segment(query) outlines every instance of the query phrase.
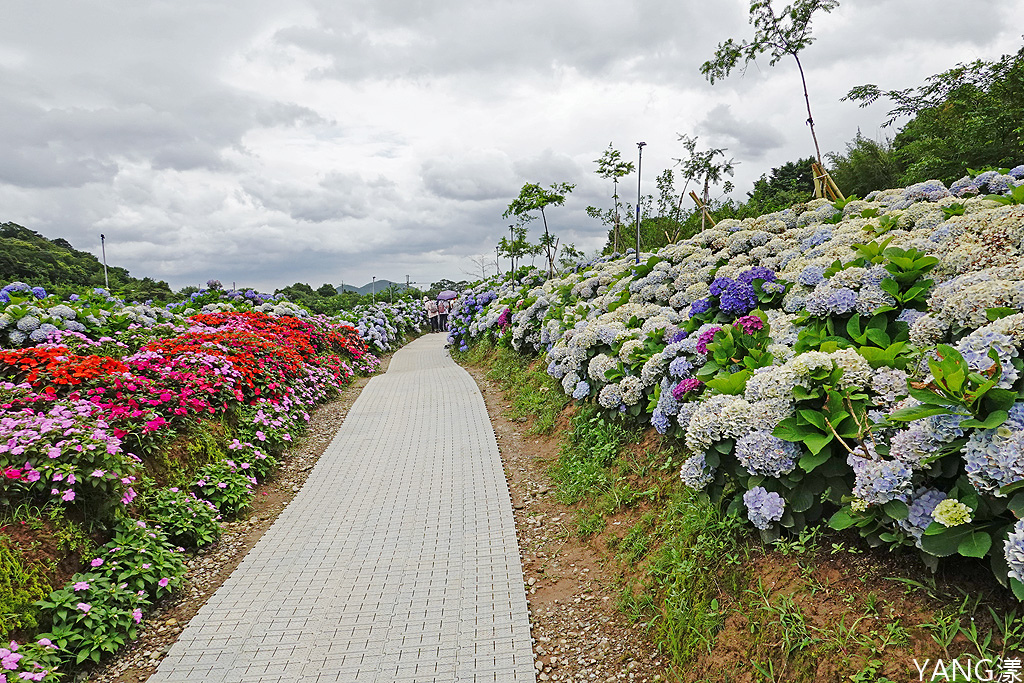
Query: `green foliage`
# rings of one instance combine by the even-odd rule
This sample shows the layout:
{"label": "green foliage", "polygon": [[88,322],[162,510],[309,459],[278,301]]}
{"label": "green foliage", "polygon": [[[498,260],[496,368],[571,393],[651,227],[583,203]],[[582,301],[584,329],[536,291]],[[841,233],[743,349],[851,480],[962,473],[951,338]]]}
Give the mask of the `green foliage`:
{"label": "green foliage", "polygon": [[202,467],[196,474],[197,479],[193,486],[196,495],[213,503],[223,515],[230,517],[236,516],[251,503],[254,494],[252,488],[255,483],[255,479],[233,464],[226,461],[220,461]]}
{"label": "green foliage", "polygon": [[[40,636],[48,639],[58,646],[57,654],[63,659],[78,663],[88,660],[98,662],[105,656],[114,653],[137,635],[137,626],[141,616],[141,608],[148,604],[147,599],[107,577],[92,573],[74,575],[70,583],[37,603],[49,616],[52,622],[50,630]],[[75,591],[75,583],[88,585]]]}
{"label": "green foliage", "polygon": [[116,528],[112,539],[101,549],[100,554],[104,561],[99,571],[119,585],[126,585],[128,590],[144,592],[149,600],[155,601],[171,593],[185,573],[185,567],[180,549],[174,548],[160,527],[150,527],[141,521],[123,520]]}
{"label": "green foliage", "polygon": [[888,99],[895,105],[888,113],[889,126],[902,116],[912,116],[893,140],[893,153],[900,166],[899,184],[904,185],[936,178],[948,184],[964,175],[967,169],[989,166],[1012,167],[1024,157],[1024,55],[1023,48],[1014,55],[1005,55],[991,62],[980,60],[967,64],[962,63],[942,73],[929,77],[921,87],[885,91],[873,84],[858,86],[850,90],[844,99],[856,101],[866,106],[880,99]]}
{"label": "green foliage", "polygon": [[827,154],[831,167],[829,173],[836,184],[845,193],[865,196],[873,191],[898,187],[902,166],[896,159],[892,141],[888,139],[880,142],[865,137],[858,131],[854,140],[846,144],[845,154],[833,153]]}
{"label": "green foliage", "polygon": [[631,434],[620,422],[606,419],[596,407],[587,404],[573,417],[571,428],[557,462],[553,468],[551,474],[558,487],[558,497],[561,502],[571,504],[610,485],[614,479],[608,470]]}
{"label": "green foliage", "polygon": [[13,545],[8,537],[0,533],[0,640],[7,641],[6,636],[13,630],[17,630],[34,628],[37,624],[32,604],[49,593],[51,589],[42,566],[37,563],[28,563],[19,548]]}
{"label": "green foliage", "polygon": [[216,507],[191,493],[174,488],[159,488],[142,496],[140,502],[146,518],[150,523],[159,527],[168,537],[171,543],[189,548],[202,547],[215,541],[220,537],[219,514]]}
{"label": "green foliage", "polygon": [[806,202],[812,197],[814,189],[811,165],[815,160],[811,157],[796,160],[771,169],[770,174],[761,176],[754,184],[753,190],[747,194],[748,199],[740,211],[741,217],[751,217],[782,210],[796,204]]}

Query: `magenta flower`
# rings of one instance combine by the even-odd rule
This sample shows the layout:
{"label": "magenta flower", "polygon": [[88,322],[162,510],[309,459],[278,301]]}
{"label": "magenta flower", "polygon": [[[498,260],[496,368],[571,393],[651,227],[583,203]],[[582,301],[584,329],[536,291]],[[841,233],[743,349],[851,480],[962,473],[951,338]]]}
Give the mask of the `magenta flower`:
{"label": "magenta flower", "polygon": [[141,623],[142,617],[142,612],[140,608],[135,608],[132,613],[133,618],[136,624]]}
{"label": "magenta flower", "polygon": [[742,327],[744,334],[751,335],[755,331],[763,329],[764,325],[764,321],[760,317],[753,315],[747,315],[739,318],[734,322]]}
{"label": "magenta flower", "polygon": [[162,578],[158,581],[158,585],[161,587],[165,587],[169,584],[170,580],[171,579],[164,577],[166,578]]}
{"label": "magenta flower", "polygon": [[104,564],[104,560],[101,558],[94,558],[90,563],[93,568],[98,567]]}
{"label": "magenta flower", "polygon": [[696,345],[696,350],[698,353],[706,355],[708,353],[707,344],[712,341],[713,338],[717,332],[722,330],[722,327],[715,326],[704,331],[698,338]]}
{"label": "magenta flower", "polygon": [[85,590],[89,588],[90,584],[84,581],[78,581],[73,586],[73,591]]}
{"label": "magenta flower", "polygon": [[686,393],[696,390],[703,386],[703,382],[694,378],[682,379],[673,389],[672,392],[673,397],[677,400],[682,400]]}
{"label": "magenta flower", "polygon": [[92,472],[90,476],[95,477],[102,477],[105,475],[105,471],[100,469],[97,469]]}
{"label": "magenta flower", "polygon": [[70,489],[66,491],[61,497],[63,501],[73,501],[75,498],[75,492]]}
{"label": "magenta flower", "polygon": [[77,608],[83,612],[88,613],[91,609],[91,604],[81,602],[77,604]]}

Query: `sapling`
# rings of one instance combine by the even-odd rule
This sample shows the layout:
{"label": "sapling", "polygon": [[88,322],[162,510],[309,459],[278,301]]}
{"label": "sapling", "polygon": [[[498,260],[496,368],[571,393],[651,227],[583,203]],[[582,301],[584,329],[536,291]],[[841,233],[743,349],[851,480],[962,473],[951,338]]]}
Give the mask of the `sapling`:
{"label": "sapling", "polygon": [[787,5],[777,15],[772,5],[772,0],[752,0],[750,6],[750,22],[756,27],[753,40],[744,40],[738,43],[731,38],[718,45],[714,58],[703,63],[700,70],[712,84],[718,79],[728,76],[742,58],[745,66],[765,52],[770,55],[770,65],[773,66],[787,56],[792,56],[796,63],[800,74],[808,116],[807,121],[814,142],[818,164],[822,166],[822,158],[814,127],[805,74],[798,54],[814,41],[810,34],[811,16],[819,9],[829,13],[839,5],[838,0],[797,0],[791,5]]}

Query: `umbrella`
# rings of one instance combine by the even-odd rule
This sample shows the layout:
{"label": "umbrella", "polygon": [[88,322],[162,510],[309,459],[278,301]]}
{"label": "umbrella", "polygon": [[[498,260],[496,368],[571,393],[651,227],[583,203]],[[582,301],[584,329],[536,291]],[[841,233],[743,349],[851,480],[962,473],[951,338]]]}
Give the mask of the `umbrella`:
{"label": "umbrella", "polygon": [[457,292],[450,290],[442,290],[437,296],[437,300],[450,300],[455,298],[458,296]]}

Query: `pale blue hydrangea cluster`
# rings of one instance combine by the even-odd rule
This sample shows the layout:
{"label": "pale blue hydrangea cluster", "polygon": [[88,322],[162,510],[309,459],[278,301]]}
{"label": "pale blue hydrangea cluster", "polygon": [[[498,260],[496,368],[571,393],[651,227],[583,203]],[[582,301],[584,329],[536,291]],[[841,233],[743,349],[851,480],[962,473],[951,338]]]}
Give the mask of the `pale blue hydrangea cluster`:
{"label": "pale blue hydrangea cluster", "polygon": [[714,480],[713,472],[707,466],[704,452],[699,452],[685,460],[680,471],[680,476],[684,484],[695,490],[702,490]]}
{"label": "pale blue hydrangea cluster", "polygon": [[999,497],[1003,497],[998,490],[1007,485],[1024,479],[1024,403],[1017,403],[1010,409],[1008,419],[1000,426],[994,429],[974,430],[968,438],[964,452],[965,470],[971,482],[979,491]]}
{"label": "pale blue hydrangea cluster", "polygon": [[797,444],[779,439],[766,430],[753,431],[737,440],[735,447],[735,454],[739,462],[750,474],[774,477],[778,477],[792,472],[800,455],[800,450]]}
{"label": "pale blue hydrangea cluster", "polygon": [[990,351],[994,350],[998,356],[1001,369],[1001,376],[997,386],[1001,388],[1011,388],[1019,377],[1019,371],[1011,361],[1020,355],[1015,340],[1008,336],[995,331],[988,327],[984,327],[963,338],[956,347],[972,370],[980,373],[984,373],[994,366],[995,362],[990,356]]}
{"label": "pale blue hydrangea cluster", "polygon": [[1004,554],[1009,570],[1008,575],[1020,582],[1024,582],[1024,520],[1018,520],[1010,533],[1004,543]]}
{"label": "pale blue hydrangea cluster", "polygon": [[852,494],[858,499],[873,505],[880,505],[909,496],[913,489],[912,484],[913,470],[905,463],[898,460],[882,460],[871,447],[867,447],[867,455],[860,449],[849,455],[847,461],[854,473],[855,482]]}
{"label": "pale blue hydrangea cluster", "polygon": [[911,537],[915,539],[917,546],[921,547],[921,537],[933,520],[932,514],[937,504],[947,497],[945,493],[934,488],[919,487],[907,501],[908,509],[908,517],[897,522],[900,528]]}
{"label": "pale blue hydrangea cluster", "polygon": [[777,492],[769,492],[763,487],[757,486],[747,491],[743,496],[743,501],[747,509],[747,515],[750,522],[757,528],[763,530],[769,529],[773,523],[781,520],[785,511],[785,501]]}

